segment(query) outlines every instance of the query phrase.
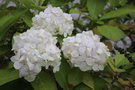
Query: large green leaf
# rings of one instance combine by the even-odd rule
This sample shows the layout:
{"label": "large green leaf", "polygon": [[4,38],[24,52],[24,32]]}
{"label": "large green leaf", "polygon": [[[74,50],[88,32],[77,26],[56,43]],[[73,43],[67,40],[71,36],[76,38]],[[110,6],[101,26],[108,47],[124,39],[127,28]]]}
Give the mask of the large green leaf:
{"label": "large green leaf", "polygon": [[93,77],[94,83],[94,90],[105,90],[103,88],[105,87],[106,81],[103,79],[99,77],[94,77],[96,76]]}
{"label": "large green leaf", "polygon": [[84,84],[82,83],[80,84],[73,89],[74,90],[93,90]]}
{"label": "large green leaf", "polygon": [[19,74],[18,71],[17,71],[13,69],[1,69],[0,72],[0,85],[2,85],[9,82],[19,78]]}
{"label": "large green leaf", "polygon": [[124,32],[119,29],[119,28],[108,25],[103,25],[105,26],[98,26],[98,29],[101,34],[107,38],[114,41],[118,41],[124,37],[125,37],[125,36]]}
{"label": "large green leaf", "polygon": [[118,53],[117,53],[115,57],[115,66],[118,67],[122,65],[130,64],[129,63],[128,59],[122,54]]}
{"label": "large green leaf", "polygon": [[93,19],[97,19],[97,17],[99,14],[103,9],[106,3],[106,0],[87,0],[87,7],[90,14]]}
{"label": "large green leaf", "polygon": [[23,21],[30,27],[32,27],[32,20],[33,14],[28,11],[28,13],[27,11],[23,18]]}
{"label": "large green leaf", "polygon": [[40,72],[34,81],[32,82],[31,83],[34,89],[35,90],[57,90],[57,89],[56,85],[55,80],[52,75],[48,72],[42,72],[44,71]]}
{"label": "large green leaf", "polygon": [[1,18],[0,19],[0,40],[1,40],[8,30],[8,29],[17,19],[23,15],[24,15],[24,13],[28,10],[26,9],[19,9],[17,10],[13,13],[10,15],[5,16]]}
{"label": "large green leaf", "polygon": [[63,58],[61,62],[62,62],[60,66],[60,70],[59,71],[55,73],[55,76],[56,80],[61,87],[65,90],[69,90],[68,83],[68,79],[67,81],[68,75],[68,74],[70,71],[70,67],[66,60],[66,59]]}
{"label": "large green leaf", "polygon": [[68,80],[69,84],[72,84],[70,85],[75,86],[79,84],[83,81],[83,77],[81,76],[83,76],[83,72],[81,71],[77,68],[73,68],[68,74]]}
{"label": "large green leaf", "polygon": [[126,6],[128,7],[120,8],[121,9],[111,11],[103,15],[100,19],[100,20],[113,18],[122,16],[123,15],[129,14],[135,12],[135,8],[130,6]]}
{"label": "large green leaf", "polygon": [[92,76],[88,73],[84,73],[83,76],[83,83],[89,87],[94,90],[94,82]]}

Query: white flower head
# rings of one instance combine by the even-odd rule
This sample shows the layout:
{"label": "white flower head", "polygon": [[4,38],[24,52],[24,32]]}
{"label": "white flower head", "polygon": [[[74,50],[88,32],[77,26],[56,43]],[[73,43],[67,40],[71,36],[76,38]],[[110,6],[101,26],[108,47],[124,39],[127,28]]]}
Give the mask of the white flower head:
{"label": "white flower head", "polygon": [[14,68],[19,70],[20,72],[20,76],[25,78],[25,79],[29,81],[33,81],[38,73],[41,71],[41,67],[45,67],[46,69],[50,66],[52,66],[54,72],[59,71],[60,61],[61,59],[60,54],[60,50],[56,46],[57,41],[55,37],[53,37],[50,33],[45,31],[46,30],[28,30],[28,31],[16,36],[14,36],[14,42],[12,50],[14,50],[15,56],[14,55],[11,59],[14,63]]}
{"label": "white flower head", "polygon": [[69,59],[70,64],[75,67],[79,67],[82,71],[92,70],[97,71],[102,70],[104,69],[104,65],[106,62],[109,55],[110,57],[110,53],[108,51],[107,47],[104,43],[100,42],[100,38],[96,35],[95,34],[94,36],[92,31],[86,31],[88,32],[83,32],[73,37],[69,37],[64,39],[63,42],[62,50],[65,57]]}
{"label": "white flower head", "polygon": [[50,5],[43,11],[45,12],[40,12],[39,14],[32,18],[33,23],[33,27],[31,28],[36,28],[37,30],[40,29],[44,29],[49,32],[53,35],[58,35],[56,34],[63,35],[66,37],[67,35],[71,35],[74,27],[73,28],[73,23],[71,15],[63,12],[59,7],[53,7]]}

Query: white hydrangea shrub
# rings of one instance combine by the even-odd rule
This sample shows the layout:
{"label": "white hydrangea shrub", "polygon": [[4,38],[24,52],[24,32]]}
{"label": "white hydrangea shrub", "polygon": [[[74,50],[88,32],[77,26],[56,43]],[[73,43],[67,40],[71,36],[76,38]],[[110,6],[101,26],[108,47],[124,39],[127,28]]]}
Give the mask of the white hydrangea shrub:
{"label": "white hydrangea shrub", "polygon": [[33,27],[31,28],[36,28],[37,30],[40,29],[44,29],[49,32],[53,35],[58,35],[56,34],[63,35],[66,37],[67,35],[71,35],[74,28],[73,25],[73,23],[71,15],[63,12],[59,7],[53,7],[50,5],[43,11],[45,12],[41,12],[37,15],[34,15],[36,16],[32,18],[33,23]]}
{"label": "white hydrangea shrub", "polygon": [[15,62],[14,63],[14,68],[19,70],[20,74],[20,76],[25,78],[25,79],[29,81],[33,81],[38,73],[41,71],[41,67],[45,67],[46,69],[50,66],[54,67],[53,68],[53,72],[59,71],[59,67],[61,62],[59,61],[61,60],[60,53],[60,49],[56,47],[56,43],[57,43],[56,37],[53,37],[50,33],[45,31],[46,30],[34,30],[30,29],[32,30],[27,30],[27,32],[25,32],[19,35],[13,37],[14,41],[13,47],[12,50],[14,50],[15,56],[11,57],[11,61]]}
{"label": "white hydrangea shrub", "polygon": [[65,57],[69,59],[69,63],[74,67],[78,67],[83,71],[91,70],[95,71],[104,70],[104,66],[108,58],[108,56],[110,56],[109,50],[108,50],[106,45],[104,43],[100,42],[100,38],[96,35],[94,35],[92,31],[86,31],[88,32],[83,32],[73,37],[68,37],[64,39],[62,45],[63,45],[62,48],[63,53]]}

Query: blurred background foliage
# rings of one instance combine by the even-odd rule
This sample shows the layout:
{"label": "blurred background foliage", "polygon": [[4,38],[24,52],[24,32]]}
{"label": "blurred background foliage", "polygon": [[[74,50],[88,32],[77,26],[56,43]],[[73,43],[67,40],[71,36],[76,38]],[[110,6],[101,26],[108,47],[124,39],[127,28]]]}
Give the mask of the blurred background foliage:
{"label": "blurred background foliage", "polygon": [[[135,90],[135,0],[0,0],[0,90],[64,90],[120,90]],[[61,66],[60,71],[54,74],[49,70],[44,70],[39,74],[34,82],[30,83],[26,81],[22,78],[19,78],[18,71],[14,70],[10,58],[13,54],[12,49],[11,51],[12,45],[12,38],[16,33],[20,33],[24,32],[32,26],[32,17],[42,11],[46,8],[49,3],[53,6],[57,6],[62,8],[64,12],[72,14],[73,19],[75,28],[73,34],[75,35],[80,32],[89,30],[93,30],[94,33],[100,35],[101,41],[105,43],[109,48],[109,49],[112,54],[112,56],[108,62],[106,66],[104,71],[96,72],[91,71],[87,72],[83,72],[76,68],[70,68],[70,67],[64,58],[63,58]]]}

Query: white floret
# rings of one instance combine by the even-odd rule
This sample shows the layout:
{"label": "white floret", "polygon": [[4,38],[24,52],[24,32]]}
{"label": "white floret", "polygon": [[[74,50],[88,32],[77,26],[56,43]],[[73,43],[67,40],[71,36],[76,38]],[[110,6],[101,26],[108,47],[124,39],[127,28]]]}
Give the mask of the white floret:
{"label": "white floret", "polygon": [[58,35],[56,34],[63,35],[66,37],[67,35],[71,35],[73,30],[73,23],[71,15],[63,12],[59,7],[53,7],[49,5],[44,11],[45,12],[40,12],[39,14],[32,18],[33,23],[33,27],[31,28],[36,28],[37,30],[40,29],[44,29],[49,32],[53,35]]}
{"label": "white floret", "polygon": [[14,42],[12,50],[14,50],[15,56],[14,55],[11,59],[14,63],[14,68],[19,70],[20,74],[20,76],[25,78],[25,79],[29,81],[33,81],[38,73],[41,71],[41,67],[45,67],[46,69],[50,66],[52,66],[54,72],[59,71],[60,61],[61,59],[60,54],[60,50],[56,46],[57,41],[55,37],[53,37],[50,33],[45,31],[46,30],[28,30],[28,31],[16,36],[14,36]]}
{"label": "white floret", "polygon": [[82,71],[93,70],[95,71],[104,70],[104,66],[108,58],[109,55],[110,57],[110,53],[108,51],[107,47],[104,43],[100,42],[100,38],[96,35],[95,34],[94,36],[92,31],[86,31],[88,32],[83,32],[79,34],[75,35],[77,36],[65,38],[63,41],[62,51],[63,51],[65,57],[69,59],[70,64],[75,67],[79,67]]}

